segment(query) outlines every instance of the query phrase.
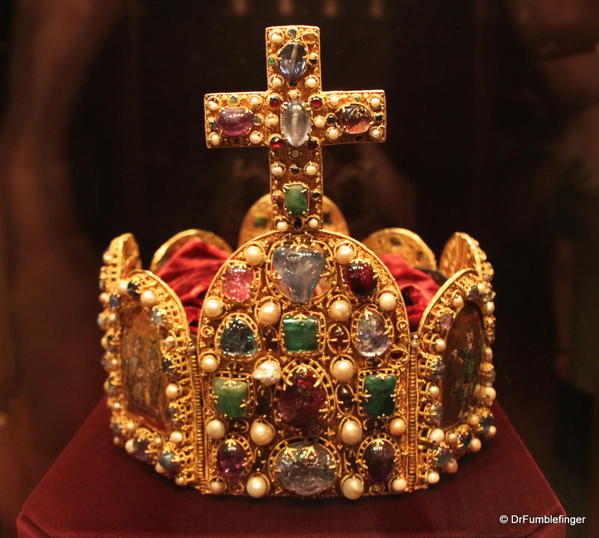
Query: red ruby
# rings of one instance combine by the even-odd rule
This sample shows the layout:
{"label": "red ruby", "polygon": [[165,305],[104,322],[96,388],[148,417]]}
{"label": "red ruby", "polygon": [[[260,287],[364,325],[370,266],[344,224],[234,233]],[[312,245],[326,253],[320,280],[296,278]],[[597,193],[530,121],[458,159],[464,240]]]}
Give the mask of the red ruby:
{"label": "red ruby", "polygon": [[224,271],[222,278],[222,285],[224,294],[231,299],[240,302],[247,301],[251,296],[253,279],[254,277],[252,270],[247,267],[239,265],[231,265]]}
{"label": "red ruby", "polygon": [[269,99],[269,104],[272,109],[278,109],[281,107],[282,103],[282,99],[279,97],[275,96],[271,96]]}
{"label": "red ruby", "polygon": [[376,288],[377,282],[377,277],[373,268],[369,263],[362,261],[354,261],[344,266],[344,277],[351,291],[356,295],[360,297],[366,297],[372,294]]}
{"label": "red ruby", "polygon": [[315,109],[319,109],[323,106],[323,102],[322,98],[318,97],[313,97],[310,101],[310,103],[311,107]]}
{"label": "red ruby", "polygon": [[326,392],[316,375],[308,369],[300,368],[293,373],[285,390],[279,392],[276,402],[276,412],[279,419],[287,426],[301,430],[305,435],[311,435],[319,431],[322,421],[322,411],[326,405]]}
{"label": "red ruby", "polygon": [[284,139],[280,137],[275,135],[270,140],[270,146],[273,148],[280,148],[282,147],[284,143]]}
{"label": "red ruby", "polygon": [[236,441],[232,439],[227,439],[220,444],[217,450],[216,457],[216,465],[220,474],[224,476],[233,478],[242,476],[247,458],[246,450]]}

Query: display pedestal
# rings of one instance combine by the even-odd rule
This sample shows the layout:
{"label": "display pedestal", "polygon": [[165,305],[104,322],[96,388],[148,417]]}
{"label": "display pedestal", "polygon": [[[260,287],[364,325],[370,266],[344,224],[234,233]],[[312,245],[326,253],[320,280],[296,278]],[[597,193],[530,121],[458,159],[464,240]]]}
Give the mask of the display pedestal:
{"label": "display pedestal", "polygon": [[271,498],[259,500],[243,497],[201,495],[193,489],[181,489],[154,472],[152,468],[126,455],[124,451],[113,446],[107,408],[102,400],[24,504],[17,522],[20,538],[47,536],[59,537],[192,536],[246,537],[250,536],[369,537],[408,535],[425,537],[456,536],[564,536],[565,528],[563,524],[500,523],[500,516],[522,515],[539,516],[564,514],[563,508],[500,407],[495,405],[497,438],[485,443],[480,453],[462,458],[456,475],[443,475],[440,483],[428,490],[405,495],[362,499],[355,502],[342,499],[320,500],[279,499]]}

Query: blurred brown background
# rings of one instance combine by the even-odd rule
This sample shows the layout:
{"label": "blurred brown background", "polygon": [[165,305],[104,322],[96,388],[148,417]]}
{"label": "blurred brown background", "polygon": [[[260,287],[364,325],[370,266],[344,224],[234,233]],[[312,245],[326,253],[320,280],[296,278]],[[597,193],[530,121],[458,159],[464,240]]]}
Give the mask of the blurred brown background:
{"label": "blurred brown background", "polygon": [[[213,230],[234,244],[244,211],[267,189],[266,150],[207,151],[203,139],[203,93],[265,88],[263,27],[293,23],[320,25],[322,31],[324,89],[385,88],[389,107],[389,140],[383,147],[334,147],[326,150],[326,191],[342,208],[357,238],[384,226],[408,226],[421,235],[437,253],[453,230],[466,231],[479,239],[496,269],[498,333],[495,355],[499,398],[570,515],[590,515],[599,504],[592,431],[599,325],[599,4],[594,0],[362,0],[225,0],[221,2],[136,0],[17,0],[0,3],[0,104],[3,114],[0,156],[0,522],[5,536],[14,533],[14,520],[22,502],[100,396],[103,378],[96,318],[96,275],[103,249],[113,236],[128,231],[135,233],[147,262],[160,244],[177,231],[193,227]],[[599,534],[590,524],[569,531],[574,535]]]}

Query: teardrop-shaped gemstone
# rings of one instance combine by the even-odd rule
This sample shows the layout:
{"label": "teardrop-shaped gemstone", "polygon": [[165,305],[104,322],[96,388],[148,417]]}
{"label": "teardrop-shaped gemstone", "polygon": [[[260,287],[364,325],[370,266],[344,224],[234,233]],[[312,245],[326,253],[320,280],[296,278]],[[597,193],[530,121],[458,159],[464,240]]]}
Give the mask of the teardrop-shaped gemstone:
{"label": "teardrop-shaped gemstone", "polygon": [[223,353],[229,356],[235,357],[246,358],[252,357],[257,352],[257,346],[256,337],[252,329],[243,319],[235,317],[227,321],[225,328],[222,333],[220,340],[220,347]]}
{"label": "teardrop-shaped gemstone", "polygon": [[346,132],[352,134],[358,134],[363,133],[368,130],[372,119],[370,111],[363,105],[355,103],[342,106],[337,112],[337,120],[341,128]]}
{"label": "teardrop-shaped gemstone", "polygon": [[372,266],[367,262],[358,260],[349,263],[345,265],[343,270],[345,279],[351,291],[356,295],[363,298],[367,297],[373,293],[376,288],[377,282],[377,276]]}
{"label": "teardrop-shaped gemstone", "polygon": [[220,112],[216,120],[216,126],[222,133],[228,136],[238,136],[246,134],[250,131],[253,125],[253,113],[244,107],[227,107]]}
{"label": "teardrop-shaped gemstone", "polygon": [[301,146],[308,140],[311,129],[311,114],[308,106],[300,100],[293,100],[284,103],[282,107],[281,118],[281,128],[283,136],[289,144],[295,147]]}
{"label": "teardrop-shaped gemstone", "polygon": [[321,252],[303,247],[296,248],[288,247],[281,247],[274,252],[273,259],[273,266],[280,280],[280,285],[283,292],[296,302],[306,302],[310,300],[320,280],[325,264],[325,257]]}
{"label": "teardrop-shaped gemstone", "polygon": [[386,481],[392,473],[394,466],[394,457],[395,455],[393,447],[387,440],[377,439],[368,445],[364,453],[364,461],[366,465],[369,480],[377,483]]}
{"label": "teardrop-shaped gemstone", "polygon": [[233,439],[227,439],[220,444],[216,453],[216,466],[219,473],[226,478],[239,478],[244,472],[247,459],[247,453],[240,443]]}
{"label": "teardrop-shaped gemstone", "polygon": [[290,42],[283,46],[278,53],[278,58],[277,67],[279,72],[286,78],[290,80],[296,80],[305,72],[306,66],[306,48],[304,44],[300,42]]}
{"label": "teardrop-shaped gemstone", "polygon": [[337,392],[337,396],[338,406],[341,412],[346,413],[346,414],[353,410],[354,402],[354,394],[352,389],[347,385],[345,384],[338,387]]}
{"label": "teardrop-shaped gemstone", "polygon": [[222,276],[222,283],[223,293],[229,298],[239,302],[247,301],[251,297],[252,285],[254,276],[252,270],[247,267],[239,265],[232,265],[227,267]]}
{"label": "teardrop-shaped gemstone", "polygon": [[387,333],[385,323],[381,314],[372,310],[365,310],[359,317],[357,325],[357,347],[360,354],[365,357],[374,357],[382,355],[388,348],[390,344],[390,338]]}
{"label": "teardrop-shaped gemstone", "polygon": [[277,454],[274,460],[274,470],[278,484],[285,489],[302,496],[316,495],[332,485],[336,478],[336,465],[333,457],[326,448],[319,444],[303,441],[291,443]]}
{"label": "teardrop-shaped gemstone", "polygon": [[286,381],[284,390],[278,391],[276,402],[276,415],[283,424],[301,431],[307,435],[314,434],[319,430],[323,420],[323,411],[326,407],[326,392],[315,372],[308,368],[303,367],[295,370]]}

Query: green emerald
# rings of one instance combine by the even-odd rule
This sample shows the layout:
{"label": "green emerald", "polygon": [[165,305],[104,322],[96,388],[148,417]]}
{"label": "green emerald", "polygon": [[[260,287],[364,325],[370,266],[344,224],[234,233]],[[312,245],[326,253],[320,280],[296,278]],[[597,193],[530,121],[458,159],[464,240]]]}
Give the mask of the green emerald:
{"label": "green emerald", "polygon": [[269,221],[267,217],[263,216],[256,216],[254,222],[254,226],[257,228],[265,229],[267,226]]}
{"label": "green emerald", "polygon": [[289,352],[312,352],[318,350],[318,338],[319,324],[318,320],[314,317],[286,316],[283,320],[283,336],[286,350]]}
{"label": "green emerald", "polygon": [[308,210],[308,190],[303,184],[293,184],[287,186],[285,189],[285,206],[287,211],[294,217],[300,217]]}
{"label": "green emerald", "polygon": [[271,56],[271,57],[268,58],[268,61],[269,65],[274,65],[276,62],[275,58]]}
{"label": "green emerald", "polygon": [[249,387],[247,381],[236,380],[225,378],[216,378],[213,383],[213,389],[216,396],[216,405],[218,412],[229,417],[234,418],[242,417],[246,415],[245,403],[248,397]]}
{"label": "green emerald", "polygon": [[229,98],[229,103],[234,104],[235,104],[239,101],[238,100],[237,96],[233,95],[232,94]]}
{"label": "green emerald", "polygon": [[372,417],[387,416],[392,415],[395,410],[394,392],[397,380],[395,376],[391,375],[380,375],[370,375],[365,378],[364,383],[364,390],[367,395],[367,399],[363,403],[364,409],[368,415]]}

